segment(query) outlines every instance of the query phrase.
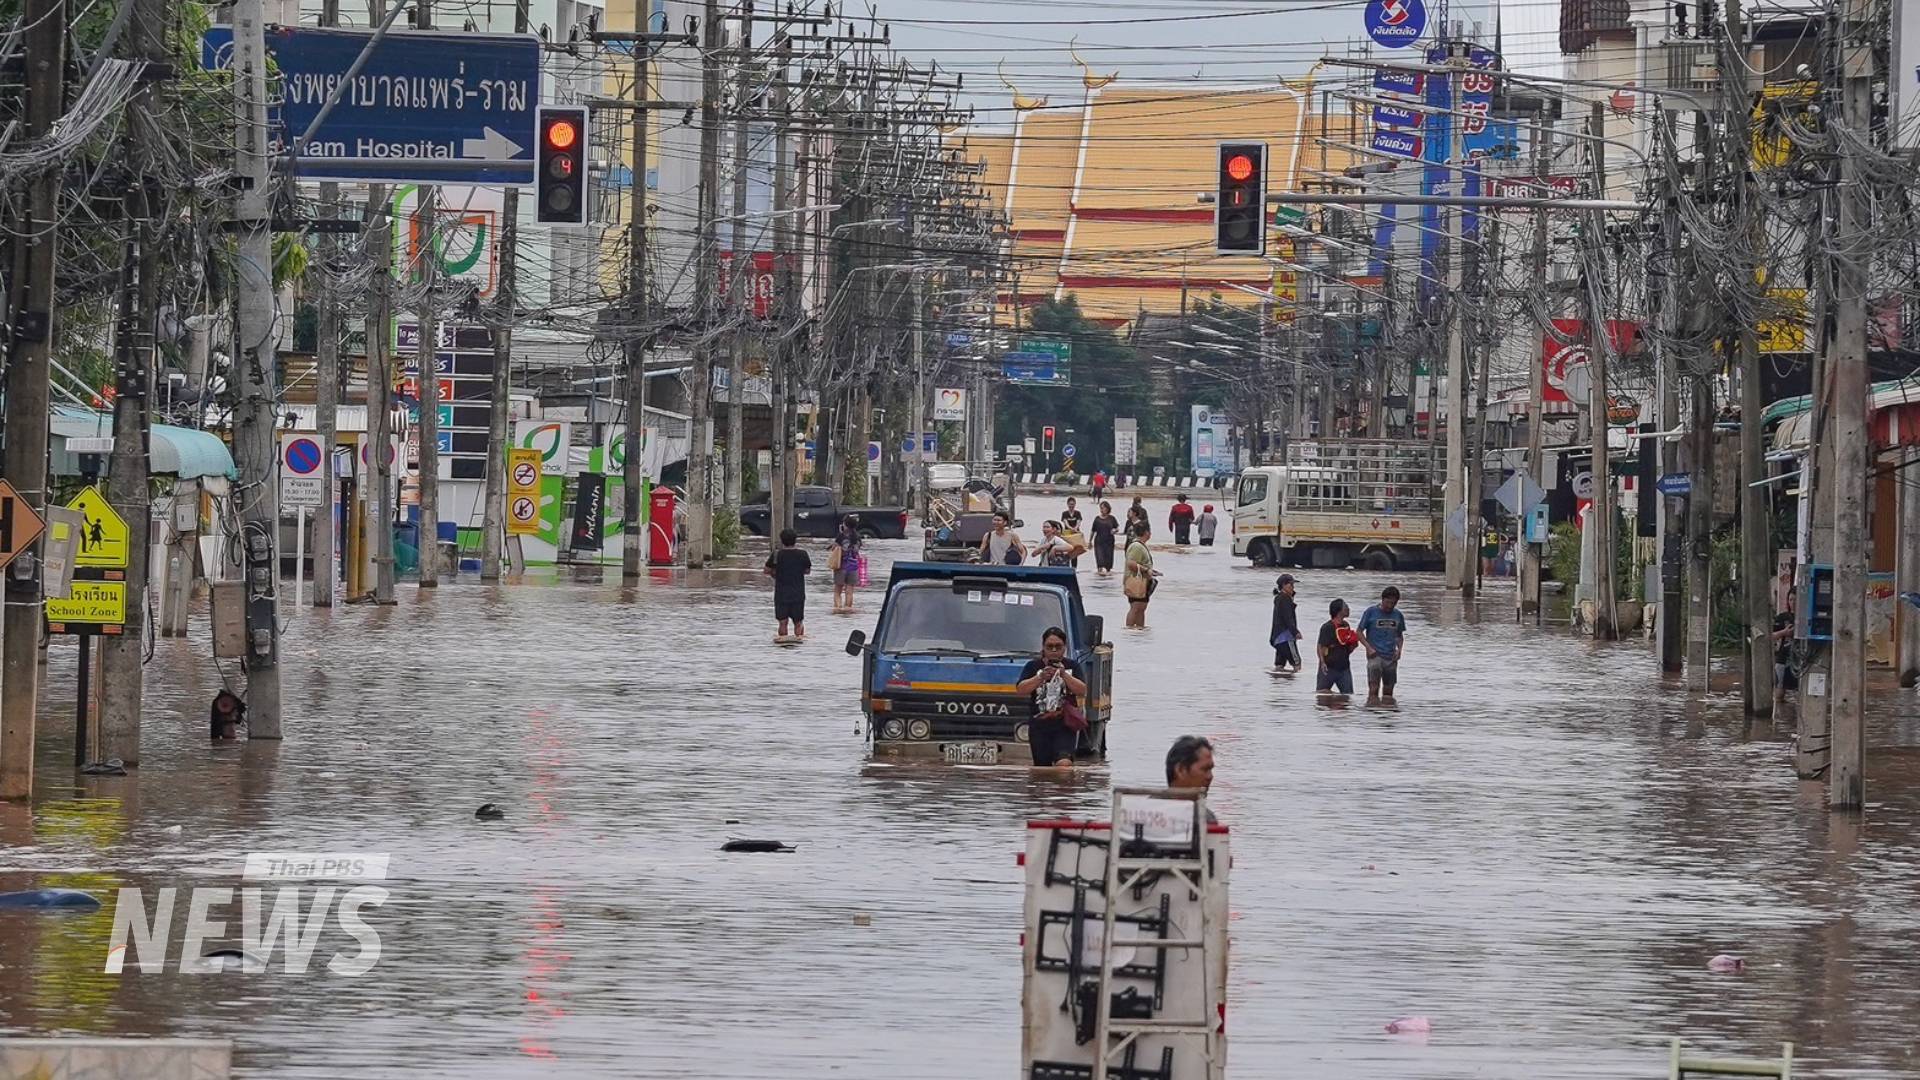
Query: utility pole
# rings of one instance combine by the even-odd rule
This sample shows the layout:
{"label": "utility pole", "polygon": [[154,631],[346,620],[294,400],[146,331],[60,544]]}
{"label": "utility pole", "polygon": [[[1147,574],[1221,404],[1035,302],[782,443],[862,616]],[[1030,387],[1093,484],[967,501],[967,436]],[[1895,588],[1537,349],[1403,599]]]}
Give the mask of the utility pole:
{"label": "utility pole", "polygon": [[[1689,495],[1686,506],[1688,561],[1687,573],[1686,674],[1689,688],[1704,694],[1709,688],[1711,670],[1712,532],[1714,513],[1714,453],[1715,431],[1714,383],[1711,374],[1702,374],[1690,370],[1688,446]],[[1693,196],[1703,202],[1714,199],[1717,152],[1713,131],[1713,114],[1701,108],[1695,111],[1696,144],[1701,154],[1700,176]],[[1690,251],[1687,265],[1691,276],[1696,262]]]}
{"label": "utility pole", "polygon": [[[1604,284],[1588,272],[1582,293],[1586,308],[1585,329],[1589,348],[1593,494],[1587,526],[1593,545],[1594,622],[1593,636],[1601,640],[1614,640],[1618,637],[1615,611],[1613,514],[1614,505],[1607,440],[1608,431],[1607,354],[1611,347],[1606,324],[1606,313],[1593,300]],[[1596,196],[1604,199],[1607,186],[1605,155],[1605,103],[1596,101],[1591,109],[1590,134],[1594,137],[1593,150]],[[1590,251],[1604,252],[1606,223],[1603,213],[1595,211],[1592,218],[1593,235],[1586,239]]]}
{"label": "utility pole", "polygon": [[[435,244],[438,186],[424,183],[418,187],[417,222],[419,273],[423,289],[417,314],[416,387],[418,398],[419,475],[418,588],[437,588],[440,565],[438,534],[438,388],[440,380],[436,361],[439,333],[435,294],[440,260]],[[433,30],[433,0],[414,0],[415,29]]]}
{"label": "utility pole", "polygon": [[925,463],[924,448],[927,408],[924,344],[925,330],[925,295],[920,270],[910,271],[912,295],[911,355],[915,373],[914,400],[911,412],[913,445],[910,452],[908,474],[909,478],[917,479],[916,512],[923,526],[929,509],[928,475]]}
{"label": "utility pole", "polygon": [[[1896,595],[1920,593],[1920,448],[1909,447],[1906,451],[1895,485],[1898,512],[1896,564]],[[1910,604],[1900,604],[1896,609],[1896,675],[1902,688],[1912,688],[1920,683],[1920,612]]]}
{"label": "utility pole", "polygon": [[[322,450],[319,468],[324,500],[314,519],[313,553],[314,563],[314,607],[332,607],[336,565],[334,448],[337,435],[337,409],[342,378],[340,367],[341,322],[331,276],[339,248],[335,233],[327,231],[320,236],[316,304],[316,425]],[[322,219],[331,222],[338,216],[340,200],[338,183],[320,184],[320,212]],[[339,0],[323,0],[320,21],[322,27],[338,27],[340,17]]]}
{"label": "utility pole", "polygon": [[250,738],[281,738],[280,674],[278,669],[277,536],[279,520],[275,402],[277,398],[267,116],[267,79],[263,0],[237,0],[233,8],[236,170],[239,193],[234,220],[240,258],[236,264],[235,343],[232,370],[240,398],[234,413],[233,440],[238,478],[234,491],[241,523],[241,544],[247,589],[246,652],[248,727]]}
{"label": "utility pole", "polygon": [[[648,139],[649,61],[654,46],[644,39],[634,43],[634,105],[632,113],[633,163],[629,193],[628,250],[628,290],[629,324],[623,345],[625,414],[622,523],[622,580],[631,581],[641,578],[648,544],[649,509],[646,503],[643,440],[646,425],[647,389],[645,366],[648,339],[647,206]],[[636,33],[645,34],[648,29],[636,6]]]}
{"label": "utility pole", "polygon": [[737,517],[742,495],[745,452],[743,414],[744,355],[748,338],[745,316],[755,310],[757,297],[741,292],[742,281],[757,290],[758,274],[747,246],[747,209],[750,101],[753,84],[751,60],[754,17],[753,0],[742,0],[734,138],[734,174],[732,186],[732,256],[729,316],[742,321],[730,337],[727,427],[728,434],[723,505]]}
{"label": "utility pole", "polygon": [[[151,405],[161,231],[156,224],[151,204],[158,122],[154,106],[156,69],[149,67],[126,109],[127,150],[136,175],[123,200],[129,243],[116,337],[116,394],[114,406],[114,445],[109,464],[109,495],[114,508],[127,523],[129,561],[125,572],[126,620],[122,634],[103,636],[101,644],[100,739],[92,760],[118,759],[130,766],[139,764],[143,690],[145,628],[147,624],[151,510],[150,457]],[[164,63],[165,0],[136,0],[126,29],[128,54],[147,65]]]}
{"label": "utility pole", "polygon": [[[1774,561],[1770,538],[1762,416],[1765,404],[1761,383],[1762,369],[1755,323],[1746,313],[1737,313],[1738,325],[1732,327],[1727,341],[1736,349],[1741,409],[1740,484],[1741,557],[1739,579],[1743,599],[1745,635],[1743,693],[1746,715],[1764,718],[1772,714],[1773,684],[1772,602],[1770,592]],[[1764,250],[1766,238],[1765,210],[1753,197],[1752,157],[1749,117],[1752,76],[1745,62],[1746,38],[1739,0],[1727,0],[1725,27],[1734,64],[1723,66],[1734,74],[1726,79],[1728,126],[1733,161],[1734,211],[1752,251]],[[1753,281],[1766,270],[1764,266],[1747,267],[1746,281]]]}
{"label": "utility pole", "polygon": [[[1833,470],[1830,479],[1834,496],[1832,669],[1830,703],[1832,742],[1828,805],[1835,810],[1859,810],[1865,805],[1863,716],[1865,670],[1868,470],[1871,463],[1867,408],[1868,384],[1865,304],[1869,288],[1867,258],[1831,258],[1835,328],[1833,348]],[[1847,0],[1847,16],[1835,29],[1840,33],[1841,123],[1863,141],[1871,138],[1871,96],[1875,67],[1870,0]],[[1872,192],[1860,166],[1859,151],[1841,154],[1837,220],[1829,247],[1859,252],[1865,245]]]}
{"label": "utility pole", "polygon": [[694,294],[694,324],[693,373],[687,384],[692,397],[688,466],[687,565],[691,568],[704,567],[711,556],[712,459],[711,378],[714,309],[713,296],[717,282],[717,208],[721,47],[723,43],[718,0],[705,0],[702,22],[702,81],[696,279]]}
{"label": "utility pole", "polygon": [[[1544,362],[1534,360],[1529,363],[1529,392],[1530,408],[1525,472],[1545,490],[1547,486],[1543,450],[1544,404]],[[1516,621],[1531,613],[1540,616],[1541,552],[1539,545],[1523,540],[1517,546],[1521,553],[1516,600]],[[1547,280],[1549,255],[1549,219],[1545,206],[1535,210],[1531,261],[1533,282],[1544,284]],[[1547,182],[1550,153],[1551,129],[1543,125],[1534,133],[1534,176],[1538,182]],[[1522,521],[1523,534],[1527,525]]]}
{"label": "utility pole", "polygon": [[[1681,308],[1680,268],[1682,258],[1677,200],[1680,194],[1670,186],[1663,188],[1662,237],[1666,272],[1661,293],[1661,320],[1666,332],[1658,349],[1656,381],[1656,428],[1663,433],[1678,430],[1679,418],[1676,390],[1678,360],[1669,341],[1678,336],[1684,320]],[[1678,673],[1683,669],[1682,596],[1680,529],[1673,512],[1672,498],[1657,488],[1641,493],[1642,502],[1650,500],[1656,508],[1656,543],[1659,554],[1660,599],[1657,610],[1658,661],[1663,672]],[[1664,436],[1650,444],[1643,439],[1641,453],[1658,453],[1657,475],[1663,477],[1676,472],[1676,446]],[[1671,109],[1662,113],[1666,139],[1676,139],[1677,113]]]}
{"label": "utility pole", "polygon": [[[46,505],[49,437],[50,354],[54,331],[61,170],[44,169],[26,183],[26,226],[13,241],[11,325],[5,388],[4,475],[36,513]],[[39,548],[37,544],[21,554],[5,572],[5,606],[0,673],[0,799],[25,799],[31,796],[39,679],[39,641],[43,623]],[[23,0],[21,54],[26,63],[23,141],[44,139],[63,116],[68,12],[66,0]]]}
{"label": "utility pole", "polygon": [[[493,329],[493,360],[484,498],[481,579],[493,582],[501,577],[506,521],[506,459],[512,349],[512,328],[517,315],[517,259],[519,204],[519,188],[509,185],[504,192],[501,228],[500,270],[495,308],[497,324]],[[529,31],[529,0],[515,0],[514,33],[524,34]]]}
{"label": "utility pole", "polygon": [[797,225],[791,221],[793,156],[789,110],[788,70],[792,49],[785,27],[778,31],[776,68],[772,79],[775,132],[773,183],[774,237],[776,291],[773,300],[775,338],[769,351],[771,396],[769,504],[771,537],[776,541],[792,510],[791,470],[793,426],[790,417],[789,382],[793,338],[799,325],[800,307],[796,289]]}
{"label": "utility pole", "polygon": [[[1446,283],[1447,325],[1447,393],[1446,480],[1444,488],[1445,554],[1445,586],[1461,592],[1464,600],[1473,595],[1472,568],[1478,507],[1466,507],[1466,390],[1467,376],[1465,334],[1467,316],[1464,293],[1464,209],[1456,207],[1449,211]],[[1447,160],[1463,196],[1466,192],[1463,118],[1456,115],[1449,120],[1450,146]],[[1450,100],[1457,106],[1461,98],[1463,56],[1449,57]],[[1322,438],[1331,437],[1330,376],[1326,377],[1321,387]]]}
{"label": "utility pole", "polygon": [[[1501,257],[1501,224],[1497,215],[1486,215],[1481,219],[1487,242],[1476,260],[1476,289],[1482,305],[1481,318],[1476,319],[1474,350],[1478,357],[1478,370],[1474,382],[1471,451],[1468,458],[1465,504],[1469,521],[1481,524],[1486,452],[1486,411],[1490,361],[1494,346],[1483,320],[1491,314],[1490,298],[1497,295],[1498,273]],[[1480,525],[1467,537],[1471,563],[1467,576],[1470,591],[1466,595],[1476,595],[1480,587],[1480,559],[1471,556],[1480,546],[1485,525]],[[1470,617],[1478,618],[1474,608],[1469,608]]]}

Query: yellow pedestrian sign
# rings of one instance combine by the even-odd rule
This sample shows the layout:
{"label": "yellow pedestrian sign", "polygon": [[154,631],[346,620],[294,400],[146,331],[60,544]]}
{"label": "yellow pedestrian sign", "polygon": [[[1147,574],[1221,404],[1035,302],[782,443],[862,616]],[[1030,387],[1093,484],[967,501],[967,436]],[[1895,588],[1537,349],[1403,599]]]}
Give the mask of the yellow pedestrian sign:
{"label": "yellow pedestrian sign", "polygon": [[128,526],[97,487],[85,487],[66,507],[81,514],[85,522],[78,540],[75,562],[76,567],[116,569],[126,569],[130,564]]}

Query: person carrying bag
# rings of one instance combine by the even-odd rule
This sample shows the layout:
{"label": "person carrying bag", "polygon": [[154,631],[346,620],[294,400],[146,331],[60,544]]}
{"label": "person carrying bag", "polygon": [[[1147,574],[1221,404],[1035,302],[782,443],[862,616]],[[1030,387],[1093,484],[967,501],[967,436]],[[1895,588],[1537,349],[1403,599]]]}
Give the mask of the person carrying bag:
{"label": "person carrying bag", "polygon": [[1158,574],[1153,568],[1153,559],[1147,543],[1151,533],[1148,523],[1143,518],[1138,524],[1136,532],[1126,550],[1125,576],[1123,582],[1123,591],[1130,604],[1125,625],[1129,628],[1144,629],[1147,605],[1156,586]]}

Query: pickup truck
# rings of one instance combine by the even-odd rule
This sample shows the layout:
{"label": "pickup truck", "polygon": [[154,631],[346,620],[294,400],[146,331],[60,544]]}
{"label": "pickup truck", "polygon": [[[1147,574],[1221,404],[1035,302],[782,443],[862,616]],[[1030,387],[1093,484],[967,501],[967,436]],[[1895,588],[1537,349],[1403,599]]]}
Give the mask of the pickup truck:
{"label": "pickup truck", "polygon": [[1085,612],[1075,571],[1064,567],[991,566],[949,563],[895,563],[873,639],[855,630],[847,643],[848,654],[862,658],[861,698],[874,758],[901,758],[960,764],[1028,764],[1031,699],[1014,688],[1025,664],[1038,655],[1041,636],[1048,627],[1061,627],[1068,636],[1068,655],[1080,662],[1089,688],[1084,708],[1090,726],[1081,735],[1075,759],[1091,763],[1104,761],[1111,702],[1113,646],[1103,640],[1103,619]]}
{"label": "pickup truck", "polygon": [[[822,486],[800,486],[794,492],[794,529],[800,537],[831,538],[836,535],[838,523],[846,517],[854,516],[861,538],[901,539],[905,537],[908,513],[904,508],[880,508],[839,506],[830,488]],[[771,534],[769,493],[763,492],[741,507],[740,518],[742,527],[758,537]]]}

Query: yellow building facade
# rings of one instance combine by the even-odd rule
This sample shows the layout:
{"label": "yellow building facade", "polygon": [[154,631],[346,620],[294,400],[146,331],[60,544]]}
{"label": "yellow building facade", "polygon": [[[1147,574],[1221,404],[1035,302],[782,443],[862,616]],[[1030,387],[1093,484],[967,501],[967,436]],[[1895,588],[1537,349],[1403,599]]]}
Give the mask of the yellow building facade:
{"label": "yellow building facade", "polygon": [[1240,89],[1138,86],[1091,89],[1081,102],[1020,110],[1012,133],[969,132],[961,136],[968,157],[986,164],[985,181],[1009,223],[1008,254],[1012,270],[1001,291],[1002,307],[1074,295],[1089,318],[1122,326],[1142,312],[1178,313],[1184,304],[1215,293],[1236,304],[1261,302],[1231,285],[1272,289],[1276,270],[1266,259],[1215,255],[1212,208],[1196,198],[1215,189],[1219,141],[1261,141],[1268,146],[1268,191],[1324,189],[1319,175],[1347,168],[1353,124],[1345,110],[1326,118],[1314,110],[1311,84]]}

